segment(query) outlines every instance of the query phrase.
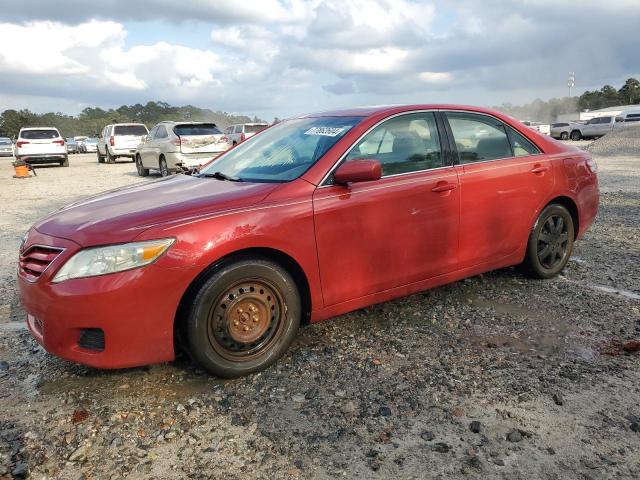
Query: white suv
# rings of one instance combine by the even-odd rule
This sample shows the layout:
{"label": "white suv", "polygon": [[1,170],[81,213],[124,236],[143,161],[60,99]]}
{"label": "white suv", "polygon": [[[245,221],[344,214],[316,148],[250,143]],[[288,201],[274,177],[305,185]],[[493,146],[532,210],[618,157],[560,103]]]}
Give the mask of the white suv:
{"label": "white suv", "polygon": [[134,161],[136,150],[138,146],[148,134],[147,128],[144,124],[136,123],[109,124],[104,128],[97,142],[97,157],[99,163],[104,163],[106,158],[106,163],[114,163],[117,157],[127,157]]}
{"label": "white suv", "polygon": [[260,131],[268,127],[268,123],[246,123],[244,124],[240,124],[232,125],[226,128],[224,132],[233,146],[237,144],[254,135]]}
{"label": "white suv", "polygon": [[56,128],[52,127],[25,127],[20,130],[16,142],[16,159],[25,161],[30,164],[43,163],[57,163],[61,166],[65,167],[69,166],[68,157],[65,142]]}

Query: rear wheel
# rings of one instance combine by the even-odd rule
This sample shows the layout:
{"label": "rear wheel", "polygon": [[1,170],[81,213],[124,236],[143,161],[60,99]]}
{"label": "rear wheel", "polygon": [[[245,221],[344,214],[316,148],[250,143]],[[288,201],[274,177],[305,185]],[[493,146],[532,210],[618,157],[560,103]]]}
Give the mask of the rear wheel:
{"label": "rear wheel", "polygon": [[562,132],[560,136],[560,139],[563,140],[568,140],[569,137],[569,133],[567,132]]}
{"label": "rear wheel", "polygon": [[194,299],[187,318],[185,328],[187,348],[194,361],[207,371],[221,377],[231,378],[259,371],[273,364],[287,349],[297,334],[301,316],[301,304],[298,290],[291,276],[280,266],[268,260],[256,258],[242,260],[221,267],[201,286]]}
{"label": "rear wheel", "polygon": [[159,169],[162,177],[166,177],[170,175],[170,173],[167,165],[166,160],[162,155],[159,160]]}
{"label": "rear wheel", "polygon": [[576,141],[578,141],[582,139],[582,135],[580,131],[579,130],[575,130],[571,132],[570,136],[571,140]]}
{"label": "rear wheel", "polygon": [[64,167],[68,167],[69,165],[69,163],[68,156],[65,156],[63,161],[60,164],[60,166]]}
{"label": "rear wheel", "polygon": [[560,273],[566,265],[570,257],[574,241],[574,224],[572,216],[564,206],[557,204],[551,204],[542,211],[530,233],[524,265],[529,273],[536,278],[548,279],[554,277]]}
{"label": "rear wheel", "polygon": [[144,177],[148,176],[149,174],[149,169],[144,168],[143,164],[142,163],[140,155],[137,155],[135,158],[136,168],[139,176]]}

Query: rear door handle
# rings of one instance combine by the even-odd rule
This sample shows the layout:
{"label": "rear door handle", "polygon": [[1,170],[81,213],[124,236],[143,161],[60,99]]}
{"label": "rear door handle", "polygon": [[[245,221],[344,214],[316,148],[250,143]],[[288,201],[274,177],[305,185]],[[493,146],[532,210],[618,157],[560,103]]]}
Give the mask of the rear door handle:
{"label": "rear door handle", "polygon": [[457,184],[451,183],[444,183],[440,184],[437,184],[433,189],[432,187],[432,192],[444,192],[453,190],[457,188]]}
{"label": "rear door handle", "polygon": [[538,167],[534,167],[531,171],[533,173],[542,173],[546,172],[549,168],[550,167],[544,166],[536,166]]}

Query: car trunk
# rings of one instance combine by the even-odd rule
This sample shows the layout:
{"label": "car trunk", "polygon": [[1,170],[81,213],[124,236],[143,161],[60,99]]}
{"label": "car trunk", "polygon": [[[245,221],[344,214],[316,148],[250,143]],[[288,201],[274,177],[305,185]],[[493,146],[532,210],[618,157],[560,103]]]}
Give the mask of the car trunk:
{"label": "car trunk", "polygon": [[217,153],[225,150],[229,147],[227,137],[213,124],[183,124],[174,126],[174,132],[180,139],[180,152],[189,155],[193,155]]}
{"label": "car trunk", "polygon": [[66,153],[65,146],[57,131],[53,130],[46,130],[36,130],[24,131],[17,142],[21,145],[18,147],[21,155],[52,154],[62,154]]}

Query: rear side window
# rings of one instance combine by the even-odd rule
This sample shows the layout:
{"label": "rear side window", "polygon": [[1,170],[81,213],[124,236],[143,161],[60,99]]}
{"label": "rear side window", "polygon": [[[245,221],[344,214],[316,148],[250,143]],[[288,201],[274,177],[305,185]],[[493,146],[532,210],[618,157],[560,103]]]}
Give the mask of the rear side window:
{"label": "rear side window", "polygon": [[186,124],[184,125],[176,125],[173,130],[176,135],[181,136],[197,136],[212,135],[221,134],[221,131],[217,128],[215,124]]}
{"label": "rear side window", "polygon": [[146,127],[142,125],[118,125],[114,127],[114,131],[113,135],[128,136],[141,136],[149,134]]}
{"label": "rear side window", "polygon": [[157,131],[155,135],[155,138],[167,138],[168,136],[168,134],[165,127],[163,126],[158,126],[157,129]]}
{"label": "rear side window", "polygon": [[552,128],[557,128],[569,126],[569,124],[567,123],[554,123],[556,124],[552,124]]}
{"label": "rear side window", "polygon": [[57,130],[49,129],[39,129],[37,130],[25,130],[20,133],[20,137],[24,139],[31,139],[35,140],[44,139],[51,139],[59,137],[59,134]]}
{"label": "rear side window", "polygon": [[459,162],[463,164],[512,157],[513,153],[510,142],[502,122],[490,116],[461,112],[448,112],[446,115],[453,135],[459,158]]}
{"label": "rear side window", "polygon": [[532,155],[541,154],[540,150],[531,142],[524,136],[513,129],[509,127],[507,127],[508,136],[512,147],[513,153],[515,157],[522,157]]}
{"label": "rear side window", "polygon": [[241,125],[236,125],[234,131],[234,133],[242,133],[243,126]]}
{"label": "rear side window", "polygon": [[364,158],[376,159],[381,162],[383,176],[413,172],[426,170],[443,166],[443,158],[434,114],[429,112],[402,115],[388,120],[376,127],[356,144],[348,154],[346,161]]}

